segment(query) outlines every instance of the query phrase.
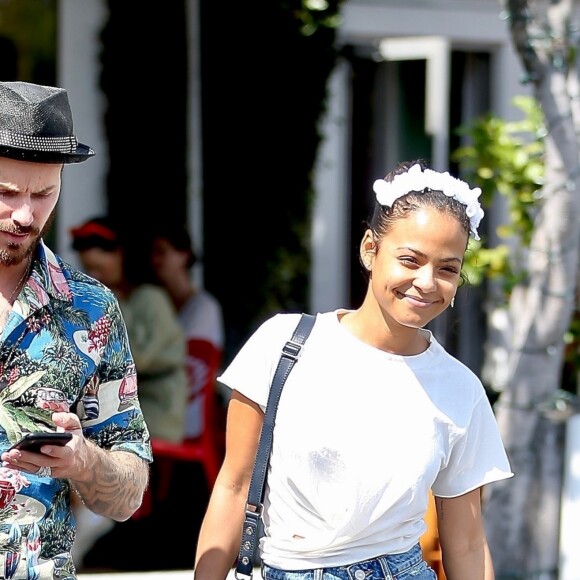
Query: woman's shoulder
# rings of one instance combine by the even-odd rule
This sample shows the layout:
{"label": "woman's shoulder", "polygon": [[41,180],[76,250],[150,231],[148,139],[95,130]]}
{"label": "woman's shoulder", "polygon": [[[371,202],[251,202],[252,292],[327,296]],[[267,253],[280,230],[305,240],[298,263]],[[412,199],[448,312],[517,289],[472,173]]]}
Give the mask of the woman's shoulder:
{"label": "woman's shoulder", "polygon": [[180,312],[185,319],[190,319],[194,324],[197,319],[211,319],[219,321],[222,317],[222,308],[220,303],[214,295],[203,289],[198,289],[187,301],[181,308]]}
{"label": "woman's shoulder", "polygon": [[255,328],[250,334],[246,344],[261,345],[260,347],[268,351],[271,349],[276,352],[290,337],[300,318],[300,313],[285,313],[276,313],[256,323]]}
{"label": "woman's shoulder", "polygon": [[161,287],[151,283],[144,283],[138,285],[134,288],[132,292],[132,296],[137,297],[141,299],[158,300],[166,301],[169,300],[169,296],[166,290]]}
{"label": "woman's shoulder", "polygon": [[[300,321],[303,314],[310,314],[305,312],[285,312],[275,314],[262,323],[261,328],[269,333],[278,335],[286,340],[290,337]],[[335,311],[321,312],[312,314],[315,318],[315,326],[322,332],[327,334],[335,332],[338,321],[337,314],[343,312],[348,312],[345,310],[337,310]]]}
{"label": "woman's shoulder", "polygon": [[464,389],[470,384],[479,397],[484,391],[483,384],[479,376],[467,364],[451,353],[439,343],[433,334],[429,332],[430,339],[429,357],[425,358],[423,362],[432,368],[437,368],[438,374],[447,377],[453,377],[456,384],[460,385]]}
{"label": "woman's shoulder", "polygon": [[204,288],[199,288],[192,297],[191,300],[194,300],[202,304],[207,307],[217,308],[221,310],[221,305],[219,301],[216,296]]}
{"label": "woman's shoulder", "polygon": [[161,287],[154,284],[145,283],[137,286],[132,291],[128,301],[132,304],[133,308],[140,309],[148,309],[155,310],[157,313],[165,315],[171,312],[177,321],[177,314],[170,297],[166,290]]}
{"label": "woman's shoulder", "polygon": [[295,328],[299,321],[302,313],[286,312],[280,312],[272,315],[261,323],[259,328],[270,333],[284,333],[289,334]]}

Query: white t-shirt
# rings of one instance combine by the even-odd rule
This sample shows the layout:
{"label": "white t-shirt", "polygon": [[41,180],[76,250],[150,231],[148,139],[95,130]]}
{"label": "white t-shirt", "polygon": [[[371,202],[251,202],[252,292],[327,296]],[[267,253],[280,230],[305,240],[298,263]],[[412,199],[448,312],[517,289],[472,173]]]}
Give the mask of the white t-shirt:
{"label": "white t-shirt", "polygon": [[206,340],[214,344],[221,350],[224,342],[224,329],[221,305],[215,297],[204,289],[198,289],[196,293],[183,305],[178,314],[179,319],[187,338],[196,338]]}
{"label": "white t-shirt", "polygon": [[187,344],[187,367],[189,386],[187,409],[185,420],[185,436],[193,438],[198,437],[205,427],[204,422],[204,409],[206,392],[214,388],[214,380],[221,362],[224,340],[224,330],[222,310],[221,305],[213,295],[203,289],[199,289],[180,310],[178,314],[179,321],[185,333]]}
{"label": "white t-shirt", "polygon": [[[470,369],[448,354],[426,329],[431,346],[417,356],[392,355],[360,341],[338,322],[337,312],[321,313],[285,385],[278,406],[264,505],[265,536],[260,543],[262,561],[274,567],[290,570],[337,566],[385,554],[402,553],[417,543],[424,532],[429,489],[439,497],[457,497],[485,484],[512,476],[495,418],[481,382]],[[291,336],[300,314],[278,314],[269,319],[251,336],[219,379],[265,408],[271,382],[283,345]]]}

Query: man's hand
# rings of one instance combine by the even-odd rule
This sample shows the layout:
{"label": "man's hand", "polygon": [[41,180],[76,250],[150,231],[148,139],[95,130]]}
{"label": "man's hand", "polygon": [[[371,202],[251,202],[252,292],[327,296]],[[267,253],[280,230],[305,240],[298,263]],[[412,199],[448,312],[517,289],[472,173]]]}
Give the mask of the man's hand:
{"label": "man's hand", "polygon": [[53,445],[43,445],[39,453],[21,449],[12,449],[3,453],[2,458],[3,466],[29,473],[36,474],[41,468],[50,468],[50,476],[60,478],[77,478],[80,472],[77,461],[86,446],[86,442],[83,436],[80,422],[78,417],[71,413],[56,413],[52,415],[56,426],[56,430],[61,432],[68,431],[74,436],[65,446]]}
{"label": "man's hand", "polygon": [[39,453],[16,449],[2,453],[3,466],[35,474],[42,470],[45,475],[57,478],[69,479],[73,489],[81,498],[87,507],[94,512],[119,521],[125,521],[140,507],[148,481],[149,467],[147,462],[132,453],[123,451],[111,451],[102,449],[84,437],[79,418],[74,413],[54,413],[52,417],[58,431],[72,432],[73,438],[64,446],[44,445]]}

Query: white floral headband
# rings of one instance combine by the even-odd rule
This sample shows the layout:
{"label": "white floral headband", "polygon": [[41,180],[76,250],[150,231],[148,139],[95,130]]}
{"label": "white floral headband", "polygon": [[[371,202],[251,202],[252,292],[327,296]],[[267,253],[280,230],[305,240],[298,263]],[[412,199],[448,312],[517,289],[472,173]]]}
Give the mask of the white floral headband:
{"label": "white floral headband", "polygon": [[421,170],[420,164],[415,164],[407,172],[397,175],[390,183],[380,178],[373,183],[373,189],[376,195],[377,202],[381,205],[391,207],[395,200],[411,192],[421,192],[426,188],[433,190],[441,191],[446,195],[455,199],[466,207],[466,212],[470,222],[470,235],[476,240],[480,239],[477,229],[484,214],[478,199],[481,194],[481,188],[472,188],[465,182],[451,176],[449,172],[441,173],[429,169]]}

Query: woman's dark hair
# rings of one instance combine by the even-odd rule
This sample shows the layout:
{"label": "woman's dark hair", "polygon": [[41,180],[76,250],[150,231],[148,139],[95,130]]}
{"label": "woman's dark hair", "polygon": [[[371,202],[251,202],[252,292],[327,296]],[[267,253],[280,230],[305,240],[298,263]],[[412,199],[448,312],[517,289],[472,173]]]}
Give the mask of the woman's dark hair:
{"label": "woman's dark hair", "polygon": [[170,225],[166,224],[159,227],[155,230],[153,239],[158,238],[164,238],[174,249],[188,253],[187,267],[190,268],[197,262],[197,257],[193,250],[191,237],[187,228],[185,225]]}
{"label": "woman's dark hair", "polygon": [[[469,216],[467,214],[465,205],[441,191],[426,188],[422,191],[412,191],[396,199],[391,206],[383,206],[376,201],[372,217],[366,226],[372,231],[376,244],[380,244],[381,239],[385,236],[399,219],[404,219],[419,208],[430,207],[437,209],[441,212],[456,218],[466,232],[466,249],[471,227]],[[423,159],[399,163],[395,169],[390,172],[384,177],[384,181],[391,182],[397,176],[407,172],[416,164],[420,166],[422,171],[429,168],[427,164]],[[368,276],[368,272],[359,255],[359,260],[363,268],[363,273]],[[462,284],[467,281],[463,270],[461,276]]]}
{"label": "woman's dark hair", "polygon": [[[388,232],[394,223],[402,218],[406,218],[411,213],[422,207],[432,207],[448,215],[455,217],[465,230],[468,239],[470,231],[470,220],[467,214],[465,205],[441,191],[426,188],[422,191],[416,192],[412,191],[396,199],[391,207],[383,206],[376,202],[373,214],[368,226],[372,231],[378,243]],[[429,168],[424,160],[420,160],[402,162],[392,171],[385,176],[384,181],[391,182],[397,176],[407,172],[413,166],[417,164],[424,170]]]}

